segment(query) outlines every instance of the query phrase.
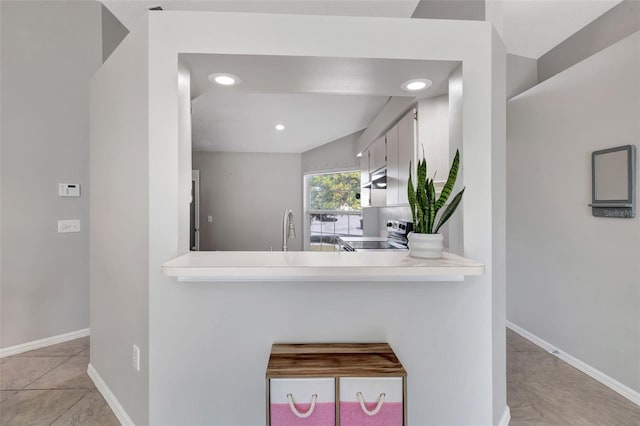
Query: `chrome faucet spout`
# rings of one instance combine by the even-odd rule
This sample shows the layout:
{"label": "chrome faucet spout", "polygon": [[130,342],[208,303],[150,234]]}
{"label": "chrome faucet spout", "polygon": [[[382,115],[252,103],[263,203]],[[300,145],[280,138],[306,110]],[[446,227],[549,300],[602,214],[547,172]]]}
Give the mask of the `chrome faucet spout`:
{"label": "chrome faucet spout", "polygon": [[294,221],[292,209],[285,209],[283,217],[283,242],[282,251],[288,251],[288,247],[287,242],[288,239],[292,239],[296,237]]}

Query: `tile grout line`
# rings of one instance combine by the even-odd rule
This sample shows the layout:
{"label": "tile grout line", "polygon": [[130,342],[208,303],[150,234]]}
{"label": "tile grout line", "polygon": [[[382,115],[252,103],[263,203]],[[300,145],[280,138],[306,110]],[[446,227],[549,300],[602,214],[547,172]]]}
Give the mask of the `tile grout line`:
{"label": "tile grout line", "polygon": [[77,405],[81,401],[87,396],[90,391],[85,389],[86,391],[82,396],[81,398],[80,398],[66,410],[60,414],[57,418],[52,421],[49,425],[50,426],[54,424],[67,412]]}
{"label": "tile grout line", "polygon": [[[22,386],[16,386],[17,389],[3,389],[3,393],[6,392],[12,396],[20,393],[33,391],[45,395],[55,392],[73,392],[70,396],[74,396],[75,392],[76,402],[72,398],[67,400],[73,403],[64,410],[57,416],[43,424],[53,425],[60,421],[67,413],[72,412],[69,418],[73,419],[77,414],[72,411],[84,412],[84,409],[74,409],[85,399],[90,398],[93,393],[100,394],[95,385],[84,386],[80,384],[70,383],[71,387],[58,387],[58,383],[64,384],[56,380],[50,380],[51,386],[33,388],[29,390],[29,387],[49,374],[55,374],[55,370],[60,368],[63,373],[71,367],[65,365],[75,359],[74,363],[82,364],[85,361],[90,361],[90,354],[82,353],[90,348],[88,345],[76,351],[71,351],[64,355],[56,354],[41,356],[27,356],[27,358],[53,358],[53,363],[60,362],[60,364],[54,366],[37,375],[32,381],[27,383]],[[10,401],[10,397],[0,402],[1,406],[8,406],[3,402]],[[15,358],[24,358],[26,356],[16,356]],[[79,361],[75,358],[81,358]],[[45,361],[45,364],[51,361]],[[110,410],[113,416],[113,411]]]}
{"label": "tile grout line", "polygon": [[63,387],[65,388],[59,387],[53,387],[51,388],[37,388],[27,389],[17,390],[20,391],[39,391],[60,390],[82,390],[93,391],[94,389],[95,388],[79,387]]}
{"label": "tile grout line", "polygon": [[85,390],[90,391],[93,389],[80,387],[78,388],[75,387],[71,388],[66,388],[32,389],[26,389],[31,385],[46,375],[61,367],[68,362],[73,359],[78,355],[72,356],[65,361],[45,373],[44,374],[25,386],[24,388],[15,390],[16,391],[42,390],[80,390],[84,389]]}
{"label": "tile grout line", "polygon": [[[46,371],[41,375],[37,377],[32,381],[26,384],[24,387],[16,389],[0,389],[3,391],[12,391],[19,392],[17,391],[40,390],[47,390],[45,389],[27,389],[30,385],[34,383],[41,378],[63,365],[67,362],[74,358],[79,354],[87,348],[82,348],[70,356],[68,355],[59,356],[55,355],[47,356],[26,356],[23,354],[18,354],[14,355],[4,358],[4,360],[23,358],[68,358],[60,364]],[[85,388],[64,388],[67,389],[87,389]]]}
{"label": "tile grout line", "polygon": [[[39,355],[41,356],[35,355],[29,355],[28,356],[29,352],[26,352],[14,355],[9,356],[3,359],[18,358],[44,358],[51,357],[49,358],[58,357],[64,357],[68,356],[73,357],[77,356],[80,352],[84,351],[87,348],[82,348],[75,352],[71,355]],[[46,348],[41,348],[39,349],[35,349],[34,351],[45,349]]]}
{"label": "tile grout line", "polygon": [[[70,357],[64,361],[60,364],[52,368],[41,375],[39,376],[35,379],[27,384],[22,388],[21,389],[17,389],[18,391],[23,390],[30,390],[26,388],[41,378],[52,371],[69,361],[72,357]],[[52,358],[64,358],[62,357],[49,357]]]}
{"label": "tile grout line", "polygon": [[[68,356],[68,358],[60,364],[52,368],[41,375],[35,379],[31,382],[27,384],[22,388],[16,390],[31,390],[26,388],[38,380],[51,372],[56,369],[60,367],[70,360],[74,358],[78,354],[84,350],[84,348],[73,354],[75,355],[67,356],[69,355],[61,356],[53,356],[33,357],[30,358],[34,358],[63,358]],[[18,356],[19,354],[14,357],[19,358],[29,358],[28,356]],[[10,356],[6,359],[11,358]]]}

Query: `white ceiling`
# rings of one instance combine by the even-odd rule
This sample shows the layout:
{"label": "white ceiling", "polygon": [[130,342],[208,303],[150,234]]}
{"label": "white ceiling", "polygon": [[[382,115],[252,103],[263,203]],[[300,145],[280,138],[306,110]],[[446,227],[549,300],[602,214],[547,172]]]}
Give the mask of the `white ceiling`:
{"label": "white ceiling", "polygon": [[[623,0],[485,0],[494,4],[500,3],[496,10],[502,10],[502,16],[495,18],[502,21],[503,37],[508,53],[534,58],[538,58],[617,4]],[[277,1],[261,0],[100,0],[128,29],[133,28],[150,7],[160,5],[165,10],[180,10],[299,14],[354,16],[395,17],[406,18],[411,16],[419,1],[413,0],[284,0]]]}
{"label": "white ceiling", "polygon": [[[401,84],[407,80],[417,78],[430,78],[434,84],[428,89],[418,92],[421,97],[431,97],[447,93],[449,75],[459,63],[452,61],[429,61],[245,55],[218,55],[184,54],[179,57],[191,71],[192,100],[192,137],[195,150],[239,152],[281,152],[300,153],[366,128],[391,96],[415,99],[415,95],[401,89]],[[208,81],[208,75],[218,72],[232,73],[241,79],[241,84],[234,86],[221,86]],[[286,125],[285,131],[279,132],[273,128],[278,122]]]}
{"label": "white ceiling", "polygon": [[[403,96],[409,96],[409,93],[401,89],[401,84],[409,79],[420,78],[430,78],[434,84],[429,88],[416,94],[429,97],[447,93],[448,89],[448,77],[459,62],[453,61],[433,61],[308,57],[249,55],[225,55],[181,54],[180,59],[191,69],[192,98],[196,98],[204,93],[292,93]],[[230,73],[239,77],[242,82],[239,86],[227,87],[209,83],[208,76],[212,73]]]}
{"label": "white ceiling", "polygon": [[[363,129],[368,126],[389,98],[380,96],[328,95],[292,94],[274,94],[218,93],[212,96],[202,96],[193,101],[193,150],[198,151],[249,152],[277,152],[300,153]],[[279,131],[274,128],[279,122],[285,126],[285,131]]]}
{"label": "white ceiling", "polygon": [[623,0],[504,0],[502,9],[503,15],[503,39],[508,53],[537,59],[616,5]]}
{"label": "white ceiling", "polygon": [[150,7],[161,5],[166,10],[236,12],[321,15],[346,16],[395,17],[410,17],[415,9],[419,0],[283,0],[277,1],[265,0],[127,0],[100,0],[128,29],[132,29]]}
{"label": "white ceiling", "polygon": [[[406,79],[425,77],[432,79],[435,85],[423,94],[424,98],[446,93],[448,76],[456,63],[429,61],[397,61],[320,58],[295,58],[225,55],[182,55],[192,72],[193,141],[195,150],[273,152],[301,152],[366,128],[390,96],[406,96],[399,86]],[[492,2],[492,20],[498,19],[503,29],[503,38],[508,52],[527,57],[538,58],[614,6],[622,0],[502,0],[499,7],[495,8],[497,0],[485,0]],[[133,28],[150,7],[160,5],[166,10],[220,11],[354,16],[411,17],[419,0],[225,0],[165,0],[102,0],[103,4],[129,29]],[[214,72],[230,72],[239,76],[243,83],[236,87],[222,87],[208,83],[207,76]],[[276,132],[274,126],[278,121],[288,126],[284,132]]]}

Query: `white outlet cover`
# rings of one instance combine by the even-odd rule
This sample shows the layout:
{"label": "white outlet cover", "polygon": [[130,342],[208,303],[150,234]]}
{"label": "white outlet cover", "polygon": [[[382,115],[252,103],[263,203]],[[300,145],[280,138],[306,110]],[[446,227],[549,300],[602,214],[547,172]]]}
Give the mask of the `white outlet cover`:
{"label": "white outlet cover", "polygon": [[58,233],[67,233],[80,232],[81,228],[80,219],[75,219],[73,220],[58,220]]}
{"label": "white outlet cover", "polygon": [[133,367],[138,371],[140,371],[140,350],[138,346],[137,345],[133,345]]}

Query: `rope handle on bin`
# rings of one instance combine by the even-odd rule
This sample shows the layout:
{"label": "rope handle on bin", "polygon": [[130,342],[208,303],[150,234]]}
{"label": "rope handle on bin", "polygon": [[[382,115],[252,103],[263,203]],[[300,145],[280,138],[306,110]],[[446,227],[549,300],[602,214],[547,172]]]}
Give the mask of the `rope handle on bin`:
{"label": "rope handle on bin", "polygon": [[361,392],[357,392],[357,397],[360,403],[361,409],[362,407],[363,412],[369,416],[373,416],[377,414],[381,409],[386,395],[385,393],[381,393],[378,400],[376,407],[372,410],[369,410],[366,408],[364,398]]}
{"label": "rope handle on bin", "polygon": [[299,418],[308,418],[314,411],[317,399],[317,394],[313,394],[311,398],[311,404],[309,409],[304,413],[299,412],[295,406],[293,396],[290,392],[287,396],[290,408],[295,415]]}

